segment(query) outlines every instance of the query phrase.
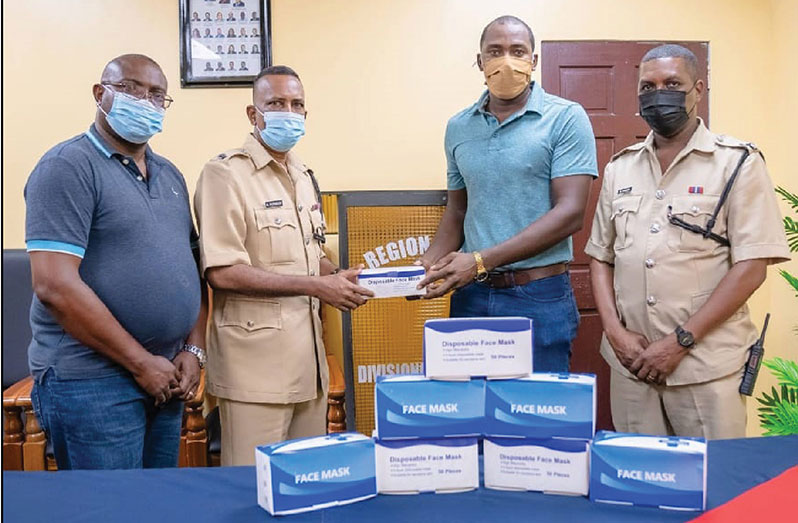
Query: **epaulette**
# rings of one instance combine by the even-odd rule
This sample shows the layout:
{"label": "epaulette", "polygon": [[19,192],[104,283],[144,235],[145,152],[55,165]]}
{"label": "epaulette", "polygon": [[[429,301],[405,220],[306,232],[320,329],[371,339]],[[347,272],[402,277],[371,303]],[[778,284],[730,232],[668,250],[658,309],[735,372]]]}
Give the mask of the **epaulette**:
{"label": "epaulette", "polygon": [[237,148],[239,149],[234,149],[226,151],[217,155],[217,156],[213,157],[211,161],[223,161],[236,156],[249,156],[246,150],[241,148]]}
{"label": "epaulette", "polygon": [[642,150],[645,146],[645,142],[638,142],[627,147],[614,154],[609,161],[613,161],[628,152],[637,151]]}
{"label": "epaulette", "polygon": [[725,135],[717,135],[715,141],[718,146],[725,147],[731,147],[743,149],[747,149],[751,154],[758,153],[764,160],[764,156],[761,150],[752,142],[746,142],[731,136]]}

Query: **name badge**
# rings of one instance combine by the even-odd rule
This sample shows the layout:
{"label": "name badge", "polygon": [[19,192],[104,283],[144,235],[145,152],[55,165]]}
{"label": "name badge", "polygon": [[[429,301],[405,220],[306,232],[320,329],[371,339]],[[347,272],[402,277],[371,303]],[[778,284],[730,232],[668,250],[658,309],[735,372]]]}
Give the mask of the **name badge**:
{"label": "name badge", "polygon": [[277,199],[279,200],[266,201],[264,205],[265,205],[265,208],[278,208],[283,206],[283,202],[281,199]]}

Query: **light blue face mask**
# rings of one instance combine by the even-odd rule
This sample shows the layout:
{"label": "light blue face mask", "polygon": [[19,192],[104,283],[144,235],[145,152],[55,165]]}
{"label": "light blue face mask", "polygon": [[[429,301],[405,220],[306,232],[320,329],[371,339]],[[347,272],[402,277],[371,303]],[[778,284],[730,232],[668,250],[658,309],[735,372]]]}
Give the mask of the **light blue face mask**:
{"label": "light blue face mask", "polygon": [[145,99],[139,99],[127,94],[109,89],[115,94],[110,112],[106,113],[98,102],[97,105],[106,117],[106,120],[110,126],[120,137],[126,141],[137,144],[145,143],[156,134],[162,131],[165,109],[158,109]]}
{"label": "light blue face mask", "polygon": [[286,152],[296,145],[299,140],[305,133],[305,120],[304,116],[296,113],[288,112],[278,112],[270,111],[262,112],[256,108],[261,114],[264,120],[264,129],[258,131],[264,143],[270,148],[279,152]]}

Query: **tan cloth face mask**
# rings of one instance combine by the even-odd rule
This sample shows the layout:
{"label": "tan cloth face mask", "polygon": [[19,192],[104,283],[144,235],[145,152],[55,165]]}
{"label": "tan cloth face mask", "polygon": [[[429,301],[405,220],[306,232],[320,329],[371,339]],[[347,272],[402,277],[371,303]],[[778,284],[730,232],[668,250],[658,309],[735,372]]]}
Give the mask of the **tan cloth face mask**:
{"label": "tan cloth face mask", "polygon": [[507,100],[513,99],[521,93],[530,83],[533,66],[532,62],[528,60],[506,56],[495,58],[484,64],[484,74],[486,79],[486,83],[491,94],[500,99]]}

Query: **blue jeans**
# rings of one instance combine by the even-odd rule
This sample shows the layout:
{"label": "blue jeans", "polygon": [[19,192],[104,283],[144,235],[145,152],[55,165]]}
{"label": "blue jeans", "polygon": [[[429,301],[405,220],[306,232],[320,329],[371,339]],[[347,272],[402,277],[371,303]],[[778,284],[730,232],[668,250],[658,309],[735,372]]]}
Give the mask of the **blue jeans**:
{"label": "blue jeans", "polygon": [[162,407],[155,407],[153,398],[137,385],[132,376],[128,374],[86,379],[60,380],[49,369],[33,387],[32,401],[39,421],[53,447],[59,470],[78,469],[116,469],[177,467],[183,408],[182,401],[174,400]]}
{"label": "blue jeans", "polygon": [[538,372],[568,372],[572,341],[576,336],[579,323],[579,315],[568,273],[559,275],[504,289],[492,288],[486,284],[475,282],[461,288],[454,292],[451,298],[450,317],[485,317],[516,316],[527,317],[533,319],[533,371]]}

